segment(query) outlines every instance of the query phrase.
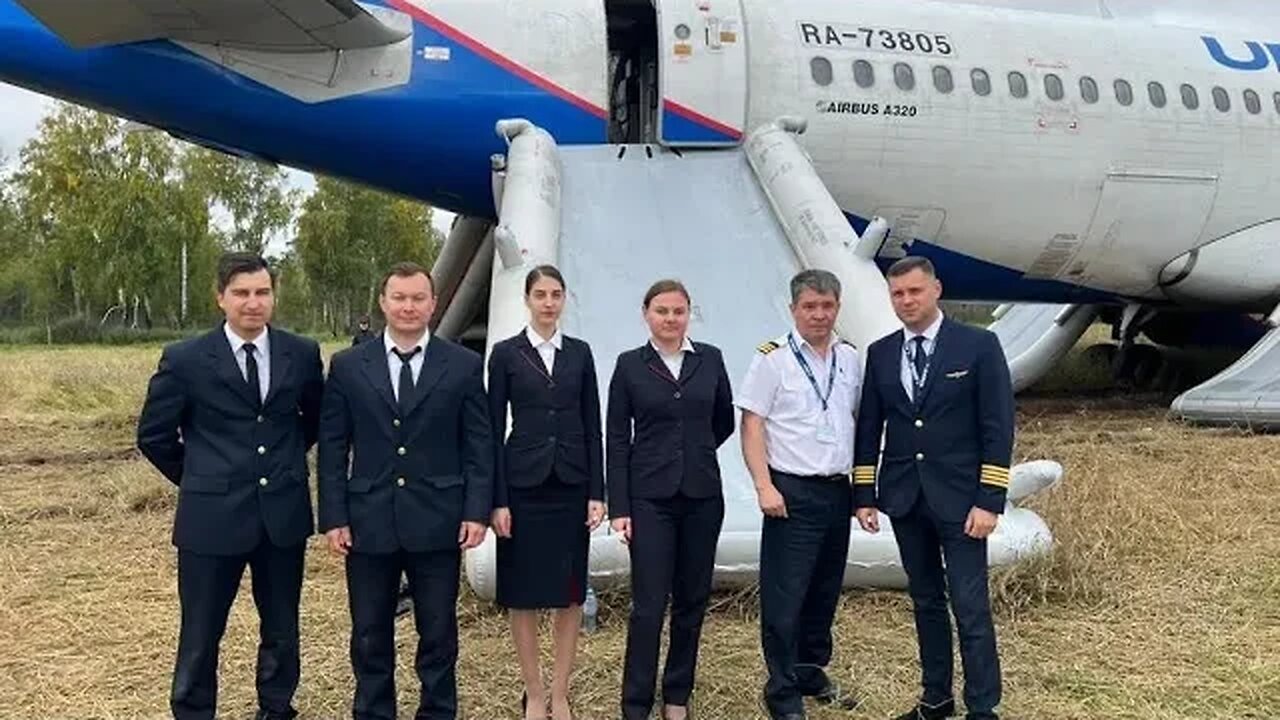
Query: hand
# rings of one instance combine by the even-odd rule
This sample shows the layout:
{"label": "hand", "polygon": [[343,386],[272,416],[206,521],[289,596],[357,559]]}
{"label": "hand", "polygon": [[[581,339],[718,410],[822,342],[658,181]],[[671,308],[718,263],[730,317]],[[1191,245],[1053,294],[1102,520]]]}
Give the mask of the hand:
{"label": "hand", "polygon": [[860,525],[864,531],[874,534],[879,532],[878,513],[877,509],[873,507],[863,507],[856,509],[855,515]]}
{"label": "hand", "polygon": [[788,518],[785,500],[781,493],[771,484],[767,484],[757,489],[759,506],[765,516],[779,518]]}
{"label": "hand", "polygon": [[330,551],[335,555],[343,557],[347,556],[352,545],[352,538],[349,526],[344,526],[332,529],[326,532],[326,536]]}
{"label": "hand", "polygon": [[461,524],[458,539],[461,550],[465,551],[479,546],[484,539],[486,528],[483,523],[469,521],[465,521]]}
{"label": "hand", "polygon": [[964,529],[965,534],[974,539],[982,540],[987,538],[995,529],[999,519],[997,515],[981,508],[975,506],[971,510],[966,521]]}
{"label": "hand", "polygon": [[510,509],[506,507],[494,509],[491,515],[491,524],[497,536],[508,539],[512,537],[511,526],[512,519]]}
{"label": "hand", "polygon": [[605,506],[603,502],[592,500],[588,502],[588,506],[586,524],[590,531],[597,529],[603,520],[605,513]]}
{"label": "hand", "polygon": [[620,518],[613,518],[611,522],[611,527],[614,532],[622,535],[624,544],[630,544],[632,534],[630,517],[622,517]]}

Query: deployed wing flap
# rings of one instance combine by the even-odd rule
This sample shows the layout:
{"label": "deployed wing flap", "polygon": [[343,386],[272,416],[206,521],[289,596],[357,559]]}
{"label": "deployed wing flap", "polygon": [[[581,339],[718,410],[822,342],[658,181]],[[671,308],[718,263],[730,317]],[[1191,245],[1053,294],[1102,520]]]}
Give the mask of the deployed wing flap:
{"label": "deployed wing flap", "polygon": [[267,52],[310,52],[378,48],[398,43],[411,35],[411,28],[384,23],[353,0],[18,0],[27,10],[69,44],[82,48],[158,39],[167,39]]}

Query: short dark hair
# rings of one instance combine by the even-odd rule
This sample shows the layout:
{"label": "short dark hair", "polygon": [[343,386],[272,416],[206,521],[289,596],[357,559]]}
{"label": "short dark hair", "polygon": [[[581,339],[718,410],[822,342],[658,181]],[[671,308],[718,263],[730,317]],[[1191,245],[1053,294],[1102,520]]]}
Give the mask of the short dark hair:
{"label": "short dark hair", "polygon": [[809,269],[801,272],[794,276],[790,282],[791,303],[795,304],[804,290],[808,289],[821,295],[833,295],[839,302],[842,292],[842,287],[838,277],[829,271],[817,269]]}
{"label": "short dark hair", "polygon": [[403,261],[392,265],[383,277],[380,286],[380,294],[385,295],[388,281],[393,277],[408,278],[421,274],[427,277],[432,294],[434,294],[434,282],[429,272],[422,266],[414,262],[408,261]]}
{"label": "short dark hair", "polygon": [[936,271],[934,265],[927,257],[919,256],[908,256],[900,259],[893,263],[887,271],[887,276],[891,278],[900,277],[909,273],[914,270],[919,269],[923,271],[927,276],[935,278],[937,277]]}
{"label": "short dark hair", "polygon": [[558,282],[561,287],[562,291],[567,289],[564,279],[560,271],[555,267],[548,264],[544,264],[533,268],[526,276],[524,288],[524,293],[527,297],[531,291],[534,284],[541,278],[549,278]]}
{"label": "short dark hair", "polygon": [[681,294],[685,297],[687,303],[691,304],[691,298],[686,288],[680,281],[672,279],[663,279],[652,284],[644,296],[643,308],[647,310],[653,299],[658,295],[673,292],[677,292]]}
{"label": "short dark hair", "polygon": [[274,290],[276,279],[275,274],[263,257],[255,253],[245,252],[229,252],[223,254],[218,261],[217,270],[217,292],[220,294],[224,292],[236,275],[244,274],[253,274],[264,270],[268,272]]}

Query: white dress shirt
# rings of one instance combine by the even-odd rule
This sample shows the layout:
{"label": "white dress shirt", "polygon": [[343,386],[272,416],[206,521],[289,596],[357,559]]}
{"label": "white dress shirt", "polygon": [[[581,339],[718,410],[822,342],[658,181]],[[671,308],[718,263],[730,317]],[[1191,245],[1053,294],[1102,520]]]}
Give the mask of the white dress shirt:
{"label": "white dress shirt", "polygon": [[[796,331],[767,343],[754,355],[745,378],[735,394],[735,405],[765,419],[767,456],[770,467],[781,472],[802,476],[836,475],[848,473],[852,467],[856,409],[861,385],[862,369],[856,349],[833,334],[826,357],[821,357]],[[794,337],[821,391],[826,393],[834,354],[836,376],[824,415],[821,400],[789,345],[788,337]],[[832,439],[826,442],[819,438],[818,427],[829,427]]]}
{"label": "white dress shirt", "polygon": [[270,347],[269,328],[264,328],[257,338],[250,342],[242,338],[232,330],[228,323],[224,323],[223,327],[234,357],[239,367],[242,376],[248,383],[247,360],[247,355],[244,349],[244,345],[251,344],[255,346],[255,357],[258,368],[260,401],[265,401],[270,387]]}
{"label": "white dress shirt", "polygon": [[[914,402],[914,387],[912,375],[912,360],[915,349],[914,339],[918,335],[905,326],[903,330],[904,340],[900,376],[902,385],[909,399]],[[924,337],[924,351],[927,358],[932,358],[937,337],[944,317],[940,311],[938,316],[932,324],[919,335]]]}
{"label": "white dress shirt", "polygon": [[553,375],[554,362],[557,351],[561,350],[563,345],[563,336],[558,327],[550,339],[543,339],[531,326],[527,326],[525,332],[527,340],[538,353],[545,367],[548,376]]}
{"label": "white dress shirt", "polygon": [[[387,330],[384,334],[384,347],[387,358],[391,385],[395,398],[399,402],[399,377],[403,363],[394,351],[397,347]],[[410,359],[410,368],[415,385],[420,375],[423,365],[426,348],[431,338],[429,330],[414,344],[421,350]]]}
{"label": "white dress shirt", "polygon": [[668,354],[663,351],[655,340],[651,339],[650,344],[660,357],[669,370],[673,378],[678,380],[682,370],[685,354],[696,352],[691,340],[686,336],[683,340],[680,350],[673,354]]}

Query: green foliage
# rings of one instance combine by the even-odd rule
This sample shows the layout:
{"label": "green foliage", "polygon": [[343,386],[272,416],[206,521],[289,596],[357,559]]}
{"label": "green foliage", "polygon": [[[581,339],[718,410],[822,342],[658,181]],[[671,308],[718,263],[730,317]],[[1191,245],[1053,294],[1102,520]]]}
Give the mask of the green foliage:
{"label": "green foliage", "polygon": [[178,337],[163,328],[201,329],[219,318],[213,291],[216,258],[228,249],[263,253],[269,244],[277,247],[295,227],[295,215],[301,202],[302,214],[296,222],[297,239],[274,259],[280,276],[278,323],[300,329],[346,332],[351,316],[376,310],[376,283],[387,266],[401,259],[431,264],[440,242],[430,225],[430,207],[336,180],[320,179],[315,193],[304,202],[279,168],[242,160],[181,143],[158,131],[129,132],[119,119],[74,105],[61,105],[41,123],[38,135],[23,148],[11,178],[0,174],[0,328],[0,342],[131,342]]}
{"label": "green foliage", "polygon": [[262,254],[270,236],[286,229],[291,223],[298,200],[298,191],[287,188],[285,174],[281,169],[260,163],[243,160],[201,148],[193,148],[184,157],[184,173],[188,183],[209,203],[214,203],[230,216],[231,227],[227,232],[217,231],[222,237],[222,245],[228,249]]}
{"label": "green foliage", "polygon": [[393,197],[364,187],[327,178],[318,178],[316,191],[303,204],[295,245],[297,267],[307,279],[310,288],[323,288],[323,292],[313,295],[312,310],[320,315],[309,324],[344,332],[356,315],[376,313],[378,286],[387,268],[397,261],[413,261],[430,268],[441,243],[431,226],[431,209],[419,203]]}

